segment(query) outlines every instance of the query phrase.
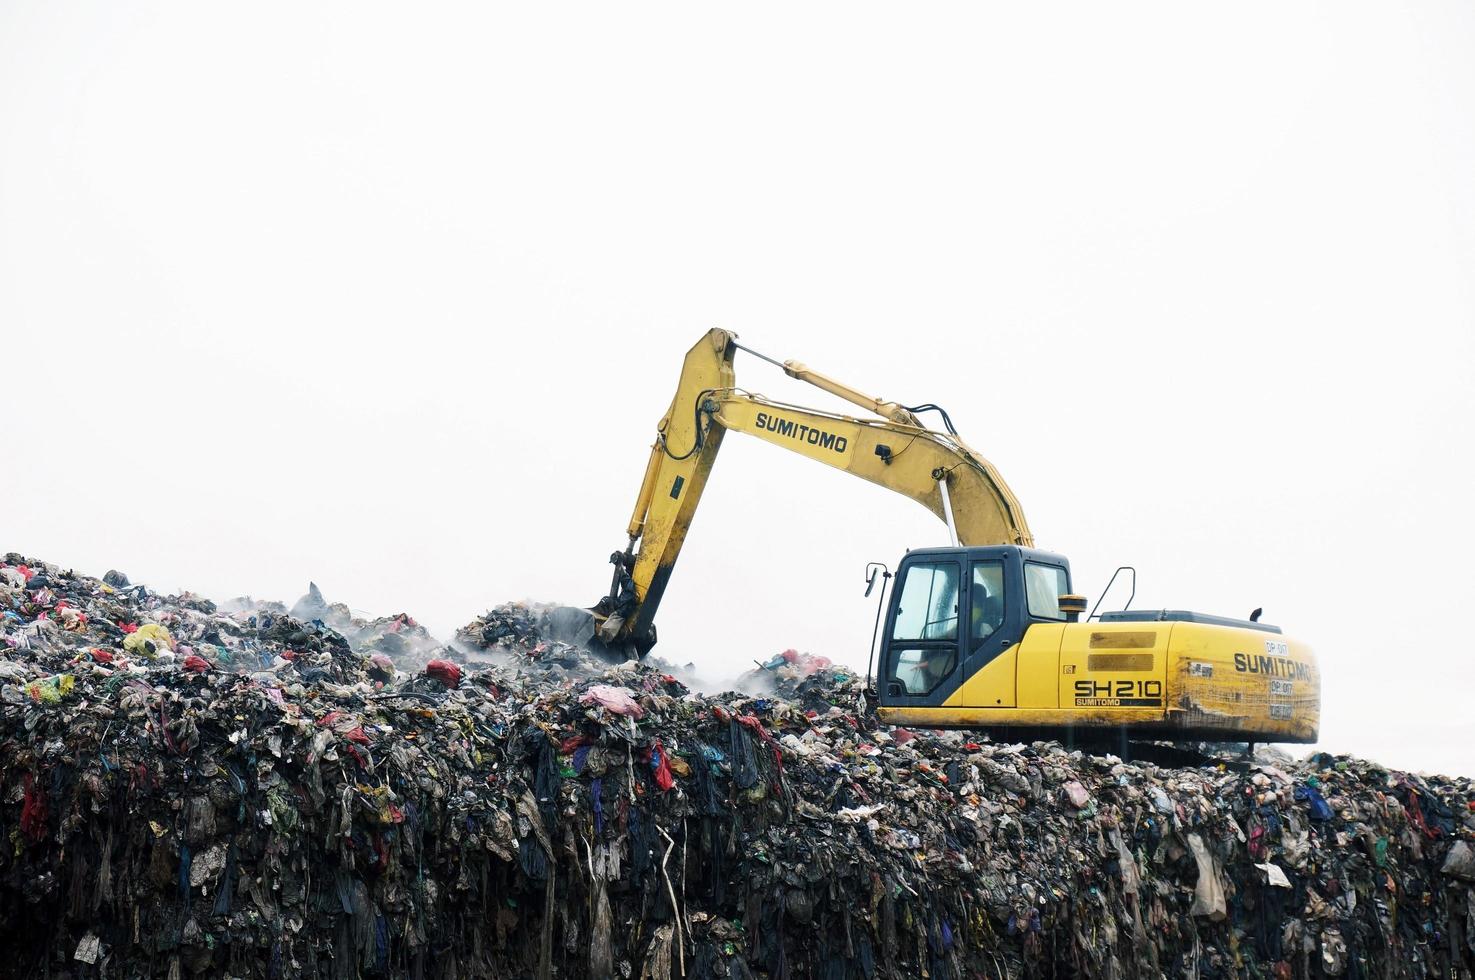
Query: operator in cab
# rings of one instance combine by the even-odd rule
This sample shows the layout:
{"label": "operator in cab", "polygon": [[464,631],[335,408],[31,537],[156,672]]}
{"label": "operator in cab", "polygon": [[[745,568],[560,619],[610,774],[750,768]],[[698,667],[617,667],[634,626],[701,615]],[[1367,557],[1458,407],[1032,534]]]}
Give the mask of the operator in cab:
{"label": "operator in cab", "polygon": [[976,652],[985,640],[1003,625],[1005,609],[1003,585],[1003,565],[998,562],[981,562],[974,564],[970,595],[970,652]]}

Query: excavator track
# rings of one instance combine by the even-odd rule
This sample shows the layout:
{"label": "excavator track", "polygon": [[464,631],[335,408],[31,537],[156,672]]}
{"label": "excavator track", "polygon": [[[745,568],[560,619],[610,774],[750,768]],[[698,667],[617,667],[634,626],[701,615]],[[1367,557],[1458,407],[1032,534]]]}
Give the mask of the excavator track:
{"label": "excavator track", "polygon": [[[1203,743],[1175,743],[1135,740],[1128,736],[1106,737],[1093,733],[1085,738],[1066,739],[1061,742],[1069,748],[1076,748],[1094,755],[1113,755],[1127,762],[1148,762],[1169,768],[1222,768],[1239,772],[1249,771],[1253,766],[1253,743],[1239,743],[1244,749],[1243,754],[1236,755],[1233,751],[1210,751],[1203,747]],[[1008,732],[999,732],[1004,739],[1008,739]]]}

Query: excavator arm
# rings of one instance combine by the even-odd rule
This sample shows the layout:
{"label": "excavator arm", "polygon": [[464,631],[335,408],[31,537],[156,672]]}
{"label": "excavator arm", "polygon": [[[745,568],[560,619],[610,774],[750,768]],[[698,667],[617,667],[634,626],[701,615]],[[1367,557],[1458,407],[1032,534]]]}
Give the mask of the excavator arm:
{"label": "excavator arm", "polygon": [[740,431],[912,498],[947,523],[956,543],[967,545],[1034,545],[1021,507],[996,469],[963,442],[942,412],[946,432],[928,429],[915,414],[936,406],[908,408],[867,395],[790,360],[782,363],[748,351],[783,368],[790,375],[868,410],[877,418],[863,419],[773,401],[736,387],[732,360],[740,347],[734,334],[714,328],[688,352],[672,404],[660,423],[630,524],[626,549],[611,556],[616,568],[610,594],[598,605],[600,639],[613,646],[632,644],[641,654],[655,644],[654,617],[695,513],[726,430]]}

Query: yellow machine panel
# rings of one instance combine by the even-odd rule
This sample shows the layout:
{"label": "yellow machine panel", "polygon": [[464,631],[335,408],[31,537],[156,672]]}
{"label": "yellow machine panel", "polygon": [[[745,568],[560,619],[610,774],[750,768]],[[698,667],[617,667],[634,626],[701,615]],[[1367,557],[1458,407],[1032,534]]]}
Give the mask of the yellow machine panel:
{"label": "yellow machine panel", "polygon": [[950,727],[1024,729],[1043,734],[1073,729],[1118,728],[1142,737],[1236,741],[1315,742],[1319,728],[1320,676],[1314,656],[1304,644],[1261,630],[1191,622],[1100,622],[1032,625],[1021,643],[1011,647],[967,678],[942,704],[878,708],[878,716],[887,723]]}
{"label": "yellow machine panel", "polygon": [[1012,645],[965,680],[962,686],[948,703],[969,707],[990,708],[1011,708],[1016,706],[1016,664],[1020,645]]}
{"label": "yellow machine panel", "polygon": [[1238,732],[1262,741],[1314,742],[1319,729],[1320,671],[1310,648],[1283,635],[1255,630],[1182,622],[1173,624],[1169,646],[1169,720],[1173,726],[1186,729],[1210,728],[1219,732]]}
{"label": "yellow machine panel", "polygon": [[1016,688],[1019,708],[1058,708],[1060,704],[1056,678],[1059,672],[1061,642],[1066,624],[1037,624],[1027,631],[1019,647]]}
{"label": "yellow machine panel", "polygon": [[1095,713],[1107,708],[1123,724],[1161,721],[1166,703],[1164,687],[1171,624],[1139,623],[1079,623],[1066,625],[1061,642],[1059,680],[1059,704],[1062,709]]}

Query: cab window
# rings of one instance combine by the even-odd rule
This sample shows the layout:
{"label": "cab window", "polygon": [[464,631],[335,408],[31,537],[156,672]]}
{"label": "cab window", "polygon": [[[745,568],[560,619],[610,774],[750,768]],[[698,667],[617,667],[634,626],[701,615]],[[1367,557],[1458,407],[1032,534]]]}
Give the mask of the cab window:
{"label": "cab window", "polygon": [[1004,570],[1002,561],[982,561],[973,563],[970,588],[969,634],[975,650],[980,642],[1002,627],[1005,616],[1004,585]]}
{"label": "cab window", "polygon": [[1059,596],[1066,593],[1068,588],[1065,570],[1061,567],[1027,562],[1025,566],[1025,581],[1029,612],[1032,617],[1062,621],[1066,618],[1059,609]]}
{"label": "cab window", "polygon": [[907,695],[924,695],[930,693],[952,674],[957,662],[957,650],[955,644],[944,648],[935,646],[920,648],[903,648],[896,651],[891,676],[893,682],[899,684]]}
{"label": "cab window", "polygon": [[956,639],[958,618],[958,588],[959,566],[953,562],[940,563],[917,563],[907,568],[901,588],[892,636],[895,640],[939,640]]}

